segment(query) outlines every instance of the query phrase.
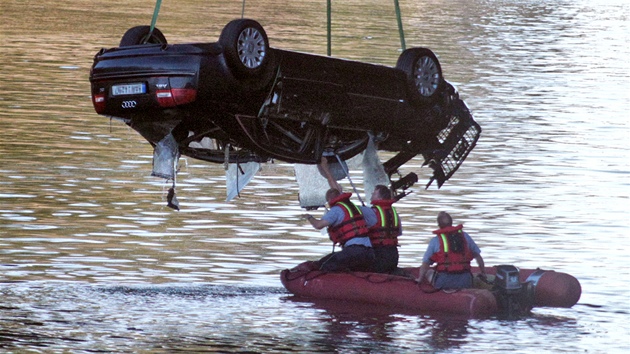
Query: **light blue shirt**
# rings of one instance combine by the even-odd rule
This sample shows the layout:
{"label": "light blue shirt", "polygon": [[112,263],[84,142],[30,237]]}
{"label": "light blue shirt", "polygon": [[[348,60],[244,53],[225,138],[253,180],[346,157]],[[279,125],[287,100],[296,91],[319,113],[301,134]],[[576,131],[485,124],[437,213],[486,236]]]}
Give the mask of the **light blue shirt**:
{"label": "light blue shirt", "polygon": [[365,206],[361,206],[359,207],[363,215],[366,222],[368,228],[371,227],[376,224],[377,220],[377,217],[375,212],[371,207]]}

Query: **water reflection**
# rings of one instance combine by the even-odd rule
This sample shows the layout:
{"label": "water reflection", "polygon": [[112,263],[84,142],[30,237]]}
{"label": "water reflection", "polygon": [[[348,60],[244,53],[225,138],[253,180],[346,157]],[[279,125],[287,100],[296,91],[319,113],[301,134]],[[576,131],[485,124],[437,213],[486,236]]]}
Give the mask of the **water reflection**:
{"label": "water reflection", "polygon": [[430,346],[435,350],[450,350],[457,349],[467,342],[467,338],[469,331],[468,321],[462,319],[458,320],[456,319],[452,320],[439,319],[432,321],[428,321],[425,323],[429,330]]}
{"label": "water reflection", "polygon": [[[468,342],[469,326],[470,320],[463,318],[439,316],[435,317],[410,313],[406,314],[404,309],[395,309],[371,305],[333,300],[306,300],[293,297],[289,297],[285,300],[299,303],[301,308],[314,308],[321,312],[317,319],[324,324],[325,337],[318,339],[317,347],[324,346],[328,347],[331,351],[349,349],[362,351],[377,352],[391,350],[411,350],[423,352],[433,352],[447,350],[455,350]],[[422,345],[418,344],[418,338],[422,338]],[[379,344],[374,348],[374,342]]]}

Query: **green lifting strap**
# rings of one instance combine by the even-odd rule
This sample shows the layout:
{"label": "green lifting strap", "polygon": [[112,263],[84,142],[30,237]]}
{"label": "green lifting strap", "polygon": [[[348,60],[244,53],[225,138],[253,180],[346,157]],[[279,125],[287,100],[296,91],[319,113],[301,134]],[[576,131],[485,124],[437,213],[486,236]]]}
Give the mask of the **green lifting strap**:
{"label": "green lifting strap", "polygon": [[[395,9],[397,18],[397,21],[400,39],[402,51],[406,50],[406,46],[405,42],[404,33],[399,2],[398,0],[394,0]],[[327,55],[331,57],[331,0],[327,0]]]}
{"label": "green lifting strap", "polygon": [[399,33],[401,44],[402,51],[405,51],[406,49],[404,34],[402,21],[401,16],[400,8],[398,0],[394,0],[397,18]]}
{"label": "green lifting strap", "polygon": [[150,27],[150,31],[147,37],[146,36],[146,41],[148,41],[151,37],[153,33],[161,5],[161,0],[157,0],[152,19]]}
{"label": "green lifting strap", "polygon": [[[327,0],[327,55],[331,57],[331,20],[332,0]],[[406,49],[403,26],[401,17],[401,13],[399,4],[398,0],[394,0],[395,7],[399,32],[401,47],[403,51]],[[150,27],[150,31],[148,37],[147,35],[147,40],[152,36],[155,26],[161,5],[161,0],[157,0],[152,19]],[[244,18],[245,5],[246,1],[243,0],[242,5],[242,10],[241,17]]]}
{"label": "green lifting strap", "polygon": [[331,0],[327,0],[327,55],[331,57]]}

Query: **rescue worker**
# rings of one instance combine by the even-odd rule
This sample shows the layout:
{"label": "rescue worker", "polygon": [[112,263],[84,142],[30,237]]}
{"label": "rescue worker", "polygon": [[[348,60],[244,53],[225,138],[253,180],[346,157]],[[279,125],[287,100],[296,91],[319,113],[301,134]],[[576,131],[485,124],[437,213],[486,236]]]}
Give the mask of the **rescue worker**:
{"label": "rescue worker", "polygon": [[389,188],[383,185],[376,185],[371,197],[371,207],[361,207],[366,220],[372,219],[371,213],[375,221],[369,228],[369,235],[371,243],[375,253],[375,258],[374,271],[381,273],[392,273],[397,271],[399,257],[398,248],[398,238],[402,233],[402,228],[398,214],[396,210],[392,205],[395,201]]}
{"label": "rescue worker", "polygon": [[304,217],[317,231],[327,226],[329,237],[334,244],[341,244],[342,250],[338,252],[334,252],[319,260],[320,270],[327,271],[371,271],[375,259],[374,252],[368,234],[368,227],[360,209],[354,203],[350,201],[351,193],[341,193],[337,188],[330,188],[326,194],[326,199],[330,208],[320,220],[306,213]]}
{"label": "rescue worker", "polygon": [[434,270],[436,276],[430,276],[433,280],[433,286],[439,289],[455,289],[468,288],[472,287],[473,281],[471,270],[471,261],[475,259],[480,269],[481,277],[485,277],[485,267],[483,259],[480,254],[480,249],[469,235],[463,231],[463,225],[452,226],[452,218],[447,212],[439,212],[437,219],[439,229],[432,232],[438,236],[432,238],[423,257],[423,261],[416,282],[422,282],[427,277],[431,264],[436,264]]}

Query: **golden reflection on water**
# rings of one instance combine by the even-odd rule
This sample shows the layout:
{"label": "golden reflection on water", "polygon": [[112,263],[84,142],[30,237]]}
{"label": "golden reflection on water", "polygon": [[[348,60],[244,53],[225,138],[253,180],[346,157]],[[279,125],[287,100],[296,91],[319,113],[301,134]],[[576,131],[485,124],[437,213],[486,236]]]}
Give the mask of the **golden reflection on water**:
{"label": "golden reflection on water", "polygon": [[[481,140],[461,169],[440,189],[422,190],[428,173],[417,159],[410,162],[400,172],[419,172],[420,182],[398,207],[403,223],[401,266],[418,265],[439,210],[449,210],[458,222],[463,222],[482,249],[487,265],[512,264],[526,268],[540,267],[572,273],[582,282],[583,294],[579,304],[570,310],[541,309],[530,319],[514,323],[479,321],[456,323],[455,329],[425,316],[354,317],[310,304],[292,303],[267,288],[263,299],[234,294],[234,288],[194,288],[190,284],[269,286],[281,292],[277,273],[306,259],[315,259],[332,250],[326,235],[309,228],[300,217],[292,166],[278,162],[266,165],[238,199],[226,204],[223,167],[189,159],[182,160],[177,190],[182,209],[179,213],[166,207],[166,192],[171,185],[150,176],[152,148],[135,132],[120,122],[96,115],[91,105],[88,77],[93,55],[102,47],[113,47],[129,27],[150,23],[155,0],[93,2],[85,0],[45,1],[1,0],[0,11],[0,276],[3,314],[12,313],[8,321],[1,320],[3,345],[37,343],[37,348],[133,351],[142,348],[224,349],[248,343],[254,351],[294,348],[298,351],[371,350],[396,353],[413,347],[429,352],[486,350],[531,348],[547,352],[619,349],[627,336],[628,266],[626,260],[630,192],[628,188],[628,84],[630,80],[627,8],[625,1],[401,1],[407,46],[427,46],[438,54],[446,79],[455,84],[484,130]],[[333,1],[333,55],[393,66],[401,50],[391,1]],[[259,1],[246,1],[245,16],[261,21],[274,47],[326,54],[325,1]],[[242,1],[164,1],[157,24],[171,43],[216,40],[225,23],[241,14]],[[361,186],[361,171],[352,171],[353,181]],[[520,338],[543,338],[535,343],[514,339],[513,332]],[[100,287],[85,287],[83,283],[97,283]]]}
{"label": "golden reflection on water", "polygon": [[[269,164],[235,202],[225,203],[224,172],[221,166],[183,159],[177,190],[183,209],[178,213],[165,207],[166,183],[150,176],[152,150],[148,143],[122,123],[95,115],[90,101],[88,76],[93,55],[102,47],[115,46],[128,27],[150,23],[155,1],[111,1],[95,5],[89,1],[33,2],[3,1],[0,28],[3,46],[0,56],[0,127],[5,138],[0,142],[3,232],[11,236],[2,238],[3,262],[19,265],[18,269],[3,276],[13,279],[73,278],[88,281],[205,281],[238,282],[245,278],[277,286],[276,272],[307,258],[315,258],[331,250],[326,236],[309,228],[298,217],[297,190],[291,166],[280,163]],[[596,200],[604,211],[611,192],[596,182],[601,172],[582,168],[590,162],[598,163],[596,153],[604,147],[596,143],[606,136],[623,156],[623,129],[603,132],[591,118],[594,106],[609,111],[607,126],[628,127],[618,118],[620,101],[614,101],[611,87],[622,87],[628,76],[622,57],[610,54],[626,48],[598,32],[590,34],[609,50],[585,55],[579,38],[590,28],[579,7],[560,8],[543,2],[530,8],[515,3],[498,8],[493,2],[460,2],[445,8],[441,2],[401,2],[407,46],[429,46],[439,55],[446,78],[457,85],[484,130],[481,142],[457,174],[441,190],[421,188],[429,172],[414,159],[401,172],[420,172],[421,182],[399,206],[405,224],[400,263],[417,265],[438,211],[447,208],[475,234],[491,263],[517,262],[527,266],[570,267],[564,252],[579,252],[583,244],[571,242],[589,217],[589,209],[579,207],[583,188],[593,188],[588,198]],[[392,3],[379,1],[352,1],[333,4],[333,55],[393,66],[401,50]],[[247,1],[245,15],[262,21],[274,47],[326,54],[325,1],[292,2]],[[241,14],[242,2],[200,1],[164,1],[157,24],[171,42],[215,41],[225,23]],[[590,83],[604,77],[611,85],[602,87],[609,104],[587,94]],[[592,76],[576,82],[574,74],[588,68]],[[587,58],[595,58],[610,65],[592,69]],[[623,162],[610,156],[608,164],[623,172]],[[361,184],[360,171],[353,171],[353,180]],[[612,200],[627,202],[627,192]],[[82,270],[67,270],[66,264],[73,264]],[[602,176],[617,184],[615,175]],[[554,247],[536,247],[540,241]],[[626,209],[611,212],[622,216]],[[582,127],[564,122],[582,122]]]}

